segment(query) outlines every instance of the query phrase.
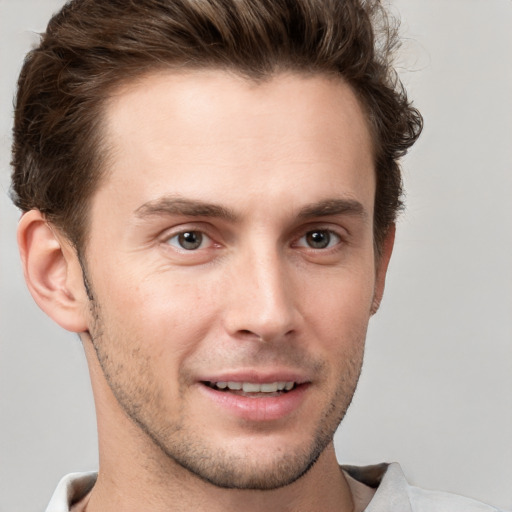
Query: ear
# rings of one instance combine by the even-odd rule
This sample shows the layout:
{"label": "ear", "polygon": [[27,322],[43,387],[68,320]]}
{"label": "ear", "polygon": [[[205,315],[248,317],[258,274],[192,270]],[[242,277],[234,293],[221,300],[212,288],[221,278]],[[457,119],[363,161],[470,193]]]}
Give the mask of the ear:
{"label": "ear", "polygon": [[18,227],[18,242],[25,279],[30,293],[38,305],[44,312],[65,329],[74,332],[87,332],[88,300],[84,285],[81,267],[75,250],[66,238],[48,223],[39,210],[32,210],[23,214]]}
{"label": "ear", "polygon": [[371,310],[372,315],[376,313],[380,306],[384,291],[386,275],[394,244],[396,228],[394,223],[388,229],[382,245],[381,254],[377,257],[376,266],[376,278],[374,294]]}

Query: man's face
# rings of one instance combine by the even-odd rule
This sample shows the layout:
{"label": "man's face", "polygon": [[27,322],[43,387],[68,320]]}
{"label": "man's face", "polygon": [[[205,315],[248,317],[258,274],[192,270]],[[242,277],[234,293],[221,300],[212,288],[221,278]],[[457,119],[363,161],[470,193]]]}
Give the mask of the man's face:
{"label": "man's face", "polygon": [[137,432],[169,462],[178,464],[221,487],[273,488],[290,483],[306,471],[329,443],[352,398],[361,367],[365,335],[376,291],[376,271],[372,237],[375,184],[370,137],[360,106],[348,85],[321,76],[279,75],[260,85],[220,71],[154,74],[117,93],[107,107],[106,136],[111,148],[108,176],[91,201],[91,234],[86,251],[87,274],[95,301],[89,324],[101,372],[94,385],[105,397],[116,396],[109,407],[124,411],[135,423]]}

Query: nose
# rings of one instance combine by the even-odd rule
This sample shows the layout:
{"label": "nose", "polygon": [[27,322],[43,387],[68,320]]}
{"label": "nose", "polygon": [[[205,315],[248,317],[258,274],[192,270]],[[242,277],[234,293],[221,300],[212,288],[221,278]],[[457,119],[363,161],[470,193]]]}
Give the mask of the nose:
{"label": "nose", "polygon": [[294,271],[277,249],[269,250],[247,251],[239,256],[227,294],[227,299],[225,313],[225,327],[231,336],[242,338],[250,338],[268,342],[280,341],[288,338],[298,330],[301,316],[298,307],[299,302],[294,277]]}

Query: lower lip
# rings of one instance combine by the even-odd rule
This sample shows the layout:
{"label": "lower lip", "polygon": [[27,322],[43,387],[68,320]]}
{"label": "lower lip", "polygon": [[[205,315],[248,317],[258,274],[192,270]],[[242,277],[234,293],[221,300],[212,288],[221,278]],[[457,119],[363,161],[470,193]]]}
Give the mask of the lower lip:
{"label": "lower lip", "polygon": [[204,384],[200,384],[201,391],[211,400],[217,405],[226,410],[233,415],[245,420],[261,422],[277,420],[285,417],[298,409],[305,397],[305,392],[309,386],[308,384],[301,384],[292,390],[277,396],[271,396],[267,397],[263,396],[251,397],[233,394],[229,392],[216,390]]}

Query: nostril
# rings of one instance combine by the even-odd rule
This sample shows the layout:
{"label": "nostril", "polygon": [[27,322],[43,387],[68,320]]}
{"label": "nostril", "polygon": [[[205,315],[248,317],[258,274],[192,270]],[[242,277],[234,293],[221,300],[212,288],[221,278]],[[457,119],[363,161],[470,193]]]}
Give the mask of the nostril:
{"label": "nostril", "polygon": [[237,331],[237,335],[241,338],[251,339],[260,341],[264,342],[268,342],[287,339],[294,335],[294,329],[290,329],[283,334],[278,334],[274,332],[265,332],[259,333],[249,329],[241,329]]}
{"label": "nostril", "polygon": [[242,329],[238,331],[239,335],[244,338],[251,338],[257,340],[263,340],[262,336],[248,329]]}

